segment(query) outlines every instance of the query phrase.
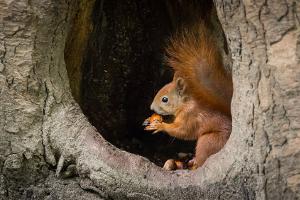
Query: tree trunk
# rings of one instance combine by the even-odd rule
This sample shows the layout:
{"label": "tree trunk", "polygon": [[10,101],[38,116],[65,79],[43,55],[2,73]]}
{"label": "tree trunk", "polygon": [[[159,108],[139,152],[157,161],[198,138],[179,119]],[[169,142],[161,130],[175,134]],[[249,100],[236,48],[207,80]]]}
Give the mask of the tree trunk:
{"label": "tree trunk", "polygon": [[[85,51],[88,36],[91,32],[89,22],[94,3],[102,5],[103,1],[66,1],[42,0],[38,1],[10,0],[0,0],[0,198],[7,199],[179,199],[300,199],[300,193],[300,71],[299,64],[300,56],[299,41],[300,35],[299,22],[300,4],[295,1],[244,1],[215,1],[216,10],[225,34],[232,59],[232,73],[234,84],[234,96],[232,102],[233,129],[229,140],[224,148],[218,153],[210,157],[204,166],[194,171],[165,171],[145,158],[119,149],[107,142],[89,122],[72,96],[70,84],[74,87],[73,96],[78,99],[80,94],[79,86],[73,86],[80,83],[80,67],[83,60],[77,57]],[[74,71],[67,71],[64,53],[67,48],[78,52],[66,58],[66,62]],[[70,37],[78,43],[69,43],[68,33],[77,33],[82,31],[82,37]],[[74,20],[77,24],[82,29],[75,29]]]}

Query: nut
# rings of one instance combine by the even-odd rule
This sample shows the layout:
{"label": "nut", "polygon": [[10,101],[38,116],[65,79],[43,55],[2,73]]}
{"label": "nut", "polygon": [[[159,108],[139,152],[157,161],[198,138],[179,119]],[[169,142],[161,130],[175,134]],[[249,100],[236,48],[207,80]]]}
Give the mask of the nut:
{"label": "nut", "polygon": [[142,125],[147,126],[154,122],[162,122],[163,120],[162,116],[159,115],[155,113],[153,114],[142,123],[144,124]]}

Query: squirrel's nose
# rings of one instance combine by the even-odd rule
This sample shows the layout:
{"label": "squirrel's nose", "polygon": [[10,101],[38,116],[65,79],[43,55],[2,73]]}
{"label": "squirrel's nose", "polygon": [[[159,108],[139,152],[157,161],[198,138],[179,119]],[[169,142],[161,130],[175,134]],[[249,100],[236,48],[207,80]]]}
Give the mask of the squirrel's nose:
{"label": "squirrel's nose", "polygon": [[153,112],[154,108],[153,102],[150,107],[150,108]]}

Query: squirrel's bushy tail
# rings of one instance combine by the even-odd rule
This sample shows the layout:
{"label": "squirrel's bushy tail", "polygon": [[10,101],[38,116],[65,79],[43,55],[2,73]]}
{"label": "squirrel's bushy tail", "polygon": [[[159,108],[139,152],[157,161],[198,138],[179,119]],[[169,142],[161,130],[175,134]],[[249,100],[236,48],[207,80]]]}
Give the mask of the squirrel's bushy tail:
{"label": "squirrel's bushy tail", "polygon": [[232,80],[231,73],[226,71],[223,65],[222,57],[213,36],[203,22],[199,22],[191,27],[183,28],[172,36],[166,49],[167,56],[166,57],[167,64],[173,68],[176,76],[180,76],[186,81],[189,94],[190,94],[200,103],[213,109],[215,109],[230,115],[230,107],[232,95]]}

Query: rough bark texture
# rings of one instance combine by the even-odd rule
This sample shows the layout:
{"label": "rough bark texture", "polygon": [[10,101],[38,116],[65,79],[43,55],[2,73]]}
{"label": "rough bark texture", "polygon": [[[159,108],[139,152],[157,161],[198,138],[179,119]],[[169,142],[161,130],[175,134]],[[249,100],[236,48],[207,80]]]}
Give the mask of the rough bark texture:
{"label": "rough bark texture", "polygon": [[235,96],[233,102],[234,134],[237,126],[241,131],[239,135],[247,133],[248,150],[252,152],[251,161],[255,163],[257,169],[253,173],[256,180],[256,199],[294,199],[299,198],[300,193],[300,151],[299,147],[300,137],[299,124],[300,101],[299,34],[299,15],[300,6],[298,1],[254,1],[238,2],[234,3],[216,2],[217,9],[231,48],[234,66],[233,77],[235,88]]}
{"label": "rough bark texture", "polygon": [[[216,8],[232,54],[233,62],[234,97],[232,102],[233,132],[228,142],[223,150],[209,159],[203,167],[191,172],[167,172],[142,157],[119,150],[104,140],[96,130],[88,121],[71,95],[64,57],[65,43],[74,18],[80,7],[80,1],[31,0],[33,1],[14,0],[8,1],[0,0],[0,198],[7,199],[194,199],[300,199],[300,106],[299,27],[300,4],[295,1],[223,1],[215,1]],[[75,167],[79,177],[66,179],[61,178],[70,174]],[[53,175],[56,167],[57,178]]]}

